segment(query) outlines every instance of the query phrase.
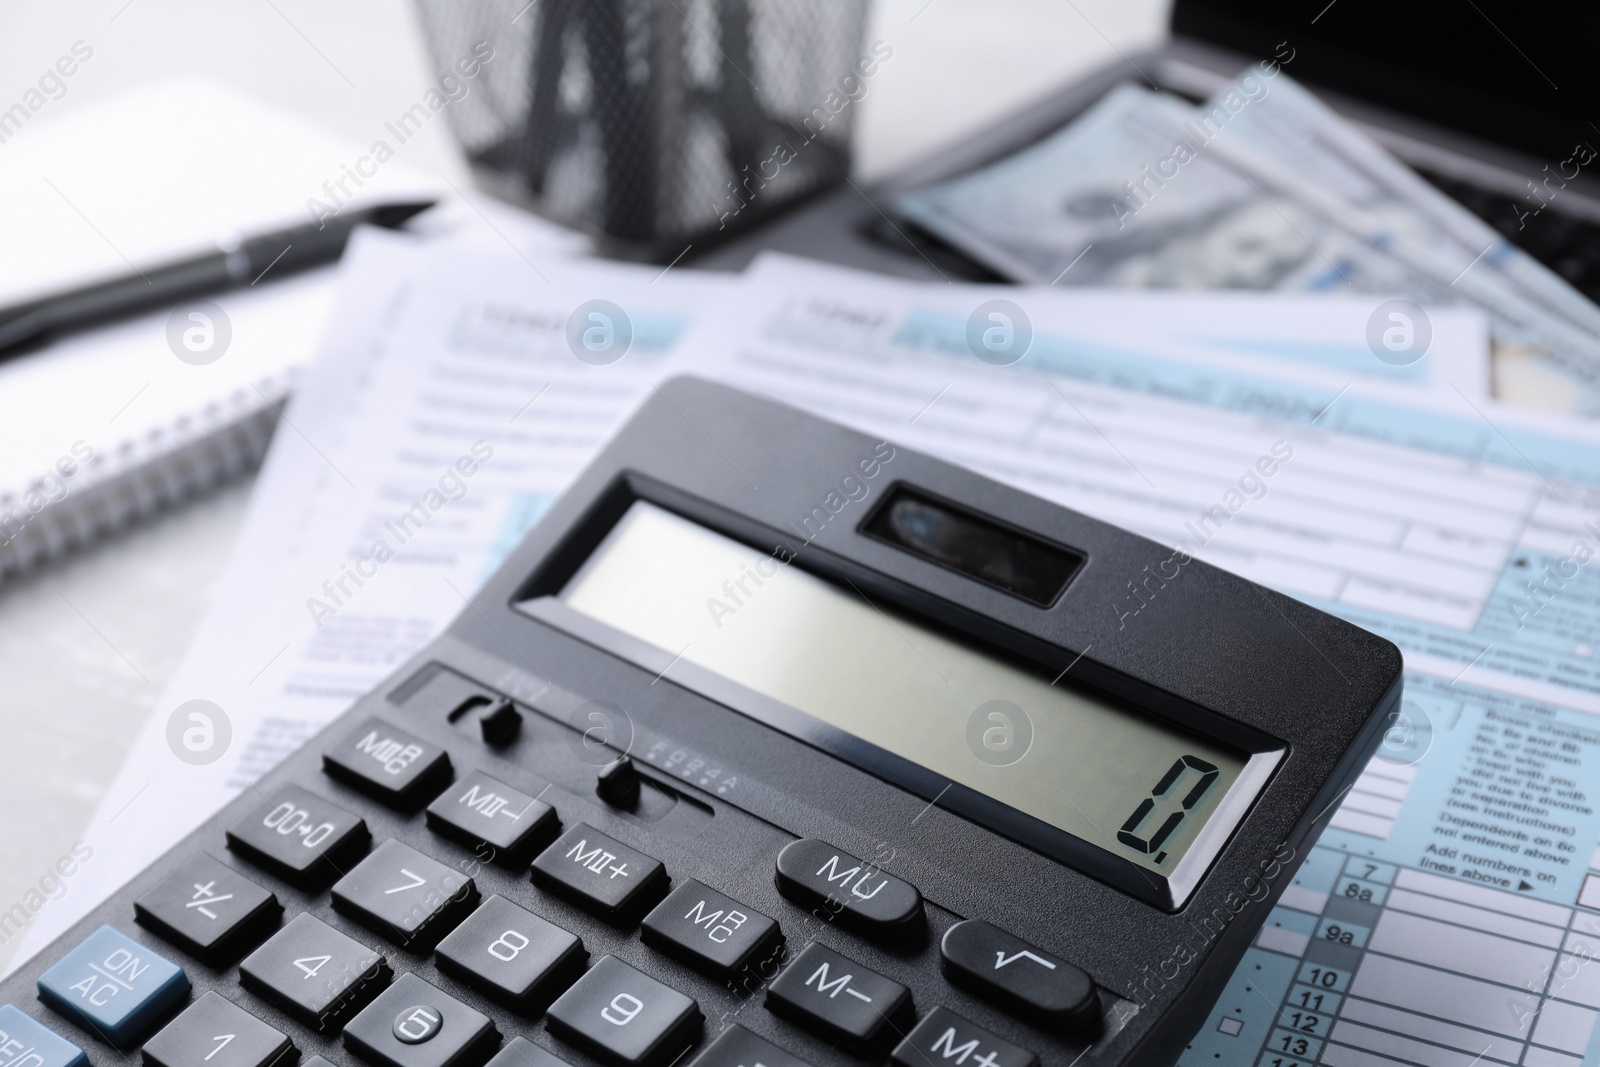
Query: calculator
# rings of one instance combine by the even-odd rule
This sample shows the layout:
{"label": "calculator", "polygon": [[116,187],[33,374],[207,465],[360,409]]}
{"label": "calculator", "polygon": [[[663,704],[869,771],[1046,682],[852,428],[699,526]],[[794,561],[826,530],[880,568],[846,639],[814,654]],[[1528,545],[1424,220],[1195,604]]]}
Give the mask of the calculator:
{"label": "calculator", "polygon": [[1176,550],[926,455],[709,381],[679,377],[662,385],[502,564],[443,635],[0,986],[0,1067],[484,1067],[717,1067],[1155,1065],[1176,1062],[1332,811],[1382,740],[1401,695],[1401,656],[1389,641]]}

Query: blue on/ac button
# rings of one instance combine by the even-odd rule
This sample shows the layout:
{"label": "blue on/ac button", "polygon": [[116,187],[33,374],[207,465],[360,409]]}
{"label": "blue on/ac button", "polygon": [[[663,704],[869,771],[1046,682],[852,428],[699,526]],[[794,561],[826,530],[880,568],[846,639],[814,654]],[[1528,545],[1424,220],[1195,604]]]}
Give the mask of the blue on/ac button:
{"label": "blue on/ac button", "polygon": [[88,1061],[84,1051],[58,1035],[14,1006],[7,1004],[0,1007],[0,1067],[88,1067]]}
{"label": "blue on/ac button", "polygon": [[127,1048],[188,993],[190,985],[182,969],[112,927],[103,925],[42,975],[37,982],[40,999],[50,1007],[97,1034],[116,1047]]}

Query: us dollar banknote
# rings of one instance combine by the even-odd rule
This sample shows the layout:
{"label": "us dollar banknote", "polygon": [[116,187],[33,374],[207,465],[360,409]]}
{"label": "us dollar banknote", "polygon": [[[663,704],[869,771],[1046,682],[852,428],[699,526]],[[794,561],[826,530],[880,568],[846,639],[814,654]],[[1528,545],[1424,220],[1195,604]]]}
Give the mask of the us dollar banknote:
{"label": "us dollar banknote", "polygon": [[957,180],[901,196],[896,207],[905,216],[1015,282],[1142,287],[1275,289],[1402,296],[1425,305],[1474,305],[1488,312],[1496,354],[1546,361],[1573,383],[1580,409],[1600,414],[1600,309],[1424,181],[1276,69],[1262,64],[1199,106],[1131,84],[1119,86],[1064,129],[1012,157]]}

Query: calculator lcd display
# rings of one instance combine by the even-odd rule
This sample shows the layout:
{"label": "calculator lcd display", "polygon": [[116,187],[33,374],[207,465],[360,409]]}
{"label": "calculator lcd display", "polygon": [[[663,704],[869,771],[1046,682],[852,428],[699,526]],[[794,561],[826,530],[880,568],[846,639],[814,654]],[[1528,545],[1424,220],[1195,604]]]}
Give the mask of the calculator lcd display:
{"label": "calculator lcd display", "polygon": [[868,600],[849,586],[835,584],[641,500],[632,505],[563,588],[559,598],[574,611],[832,727],[924,767],[1148,870],[1171,874],[1243,771],[1248,757],[1132,709],[1058,684]]}

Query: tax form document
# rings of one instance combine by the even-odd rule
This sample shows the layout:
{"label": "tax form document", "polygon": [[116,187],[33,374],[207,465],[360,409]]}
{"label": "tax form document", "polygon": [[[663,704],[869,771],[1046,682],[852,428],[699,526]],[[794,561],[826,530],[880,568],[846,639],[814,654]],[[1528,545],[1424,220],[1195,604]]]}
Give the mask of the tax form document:
{"label": "tax form document", "polygon": [[[1280,589],[1391,637],[1407,654],[1406,700],[1383,749],[1347,796],[1181,1063],[1192,1065],[1339,1065],[1600,1064],[1600,856],[1600,675],[1595,656],[1600,607],[1600,428],[1459,396],[1435,397],[1348,380],[1340,387],[1237,377],[1187,385],[1151,357],[1072,346],[1072,326],[1022,289],[1011,294],[1033,323],[1031,352],[1007,367],[982,362],[965,343],[966,319],[993,292],[980,287],[923,287],[785,263],[781,285],[759,266],[736,316],[718,316],[685,344],[730,354],[721,379],[934,454],[1174,546],[1168,564],[1127,577],[1126,596],[1103,606],[1130,632],[1164,608],[1162,596],[1192,555]],[[1151,991],[1186,967],[1208,938],[1207,916],[1196,916],[1191,943],[1174,943],[1169,963],[1146,977]],[[1337,662],[1327,662],[1326,685],[1344,685]]]}
{"label": "tax form document", "polygon": [[[476,241],[433,250],[401,236],[363,233],[347,252],[346,285],[319,354],[287,410],[259,479],[239,541],[198,636],[83,837],[95,855],[72,881],[75,903],[87,908],[120,885],[443,629],[500,559],[659,381],[682,370],[680,340],[695,317],[718,305],[737,277],[517,255]],[[73,920],[77,907],[42,909],[11,956],[18,963]]]}
{"label": "tax form document", "polygon": [[[941,344],[958,337],[960,352],[979,351],[984,362],[1009,366],[1018,350],[1067,374],[1076,365],[1112,381],[1122,372],[1140,374],[1151,387],[1184,393],[1227,387],[1230,382],[1248,388],[1263,380],[1336,388],[1357,382],[1382,383],[1473,401],[1491,396],[1489,318],[1472,307],[1421,308],[1380,296],[1319,294],[1310,295],[1244,290],[1203,291],[999,286],[966,286],[967,305],[926,304],[908,330],[926,329],[929,344]],[[751,285],[764,291],[802,284],[820,267],[816,262],[775,252],[759,257],[748,273]],[[1047,307],[1058,329],[1049,336],[1038,334],[1027,310],[1036,306]],[[882,276],[826,268],[870,282]]]}

